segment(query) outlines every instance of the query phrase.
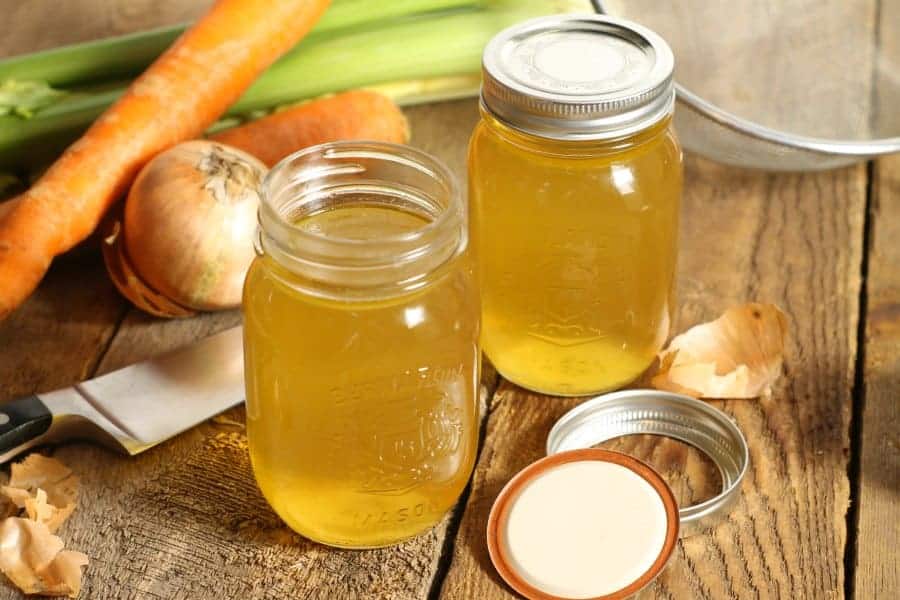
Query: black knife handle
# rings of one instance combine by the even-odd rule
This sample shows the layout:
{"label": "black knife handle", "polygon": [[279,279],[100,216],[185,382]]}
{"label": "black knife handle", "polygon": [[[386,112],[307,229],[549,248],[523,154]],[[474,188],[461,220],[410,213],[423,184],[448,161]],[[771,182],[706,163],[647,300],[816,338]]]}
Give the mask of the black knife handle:
{"label": "black knife handle", "polygon": [[52,422],[52,414],[46,405],[42,402],[38,396],[35,395],[0,404],[0,453],[4,453],[30,441],[47,432]]}

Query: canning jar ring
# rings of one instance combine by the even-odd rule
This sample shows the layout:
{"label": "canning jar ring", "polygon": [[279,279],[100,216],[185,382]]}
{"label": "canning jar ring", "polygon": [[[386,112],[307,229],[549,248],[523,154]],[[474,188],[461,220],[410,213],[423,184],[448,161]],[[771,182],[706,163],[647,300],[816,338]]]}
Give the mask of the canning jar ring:
{"label": "canning jar ring", "polygon": [[688,396],[655,390],[641,390],[621,391],[597,396],[572,409],[558,420],[548,435],[547,454],[551,455],[568,450],[591,447],[603,442],[626,435],[649,434],[672,438],[693,446],[708,456],[718,468],[722,482],[722,491],[717,495],[700,503],[680,508],[681,537],[685,537],[703,532],[725,519],[739,496],[741,484],[749,467],[749,450],[744,435],[731,417],[707,403]]}

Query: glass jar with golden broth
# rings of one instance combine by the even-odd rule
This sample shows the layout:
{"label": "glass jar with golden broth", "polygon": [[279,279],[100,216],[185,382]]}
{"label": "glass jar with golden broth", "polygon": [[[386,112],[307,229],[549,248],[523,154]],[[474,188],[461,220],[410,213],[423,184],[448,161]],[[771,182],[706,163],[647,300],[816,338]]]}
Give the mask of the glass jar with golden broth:
{"label": "glass jar with golden broth", "polygon": [[243,305],[248,437],[253,470],[264,496],[289,526],[314,541],[341,547],[376,547],[398,542],[431,527],[452,507],[466,484],[474,462],[477,439],[477,390],[479,374],[479,297],[468,247],[466,211],[452,174],[436,160],[412,148],[381,143],[351,142],[320,145],[293,155],[272,169],[264,184],[260,220],[259,254],[246,277]]}
{"label": "glass jar with golden broth", "polygon": [[484,50],[481,119],[472,136],[469,152],[469,180],[472,232],[481,273],[483,314],[482,348],[503,377],[532,390],[558,395],[582,395],[620,387],[638,377],[651,363],[667,337],[672,309],[682,180],[682,153],[670,125],[674,102],[672,52],[660,37],[641,26],[609,17],[560,15],[527,21],[498,34]]}

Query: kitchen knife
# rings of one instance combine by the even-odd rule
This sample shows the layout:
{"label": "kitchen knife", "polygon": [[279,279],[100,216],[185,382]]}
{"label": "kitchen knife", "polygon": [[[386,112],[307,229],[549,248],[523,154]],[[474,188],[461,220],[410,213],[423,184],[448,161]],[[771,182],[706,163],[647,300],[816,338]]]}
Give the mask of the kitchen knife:
{"label": "kitchen knife", "polygon": [[244,397],[242,345],[242,327],[235,327],[180,349],[63,389],[31,396],[0,404],[0,463],[4,463],[24,451],[40,444],[71,439],[91,439],[133,455],[154,446],[243,401]]}

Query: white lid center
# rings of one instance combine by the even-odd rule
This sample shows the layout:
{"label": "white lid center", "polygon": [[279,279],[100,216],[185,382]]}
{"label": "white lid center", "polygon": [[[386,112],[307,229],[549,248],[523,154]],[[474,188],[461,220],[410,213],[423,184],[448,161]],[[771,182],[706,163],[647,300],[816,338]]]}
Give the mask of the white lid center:
{"label": "white lid center", "polygon": [[595,32],[552,31],[535,34],[529,37],[510,39],[503,49],[503,60],[506,68],[513,77],[528,87],[555,93],[589,94],[608,93],[627,89],[640,83],[653,66],[650,50],[640,48],[622,38],[611,35],[602,35]]}
{"label": "white lid center", "polygon": [[582,460],[563,464],[548,470],[527,483],[511,502],[504,531],[500,532],[510,566],[530,585],[551,595],[575,599],[590,598],[620,591],[637,580],[650,569],[663,550],[668,526],[665,506],[659,494],[649,482],[628,468],[614,463],[591,460]]}
{"label": "white lid center", "polygon": [[609,79],[619,74],[625,65],[625,59],[621,52],[607,44],[597,43],[596,36],[585,34],[570,34],[566,37],[554,36],[535,56],[535,66],[545,74],[562,81],[581,83]]}

